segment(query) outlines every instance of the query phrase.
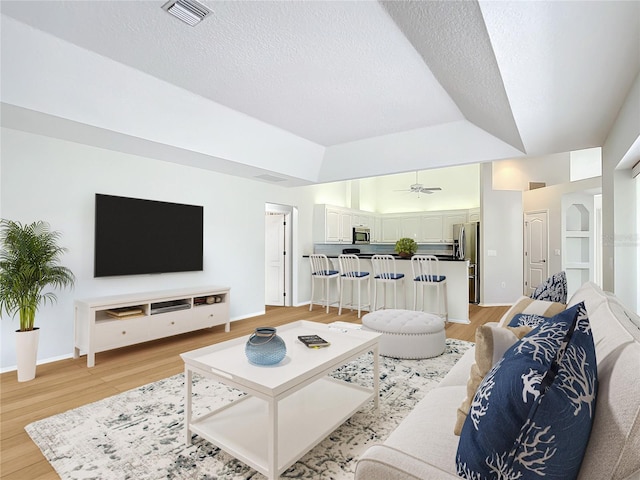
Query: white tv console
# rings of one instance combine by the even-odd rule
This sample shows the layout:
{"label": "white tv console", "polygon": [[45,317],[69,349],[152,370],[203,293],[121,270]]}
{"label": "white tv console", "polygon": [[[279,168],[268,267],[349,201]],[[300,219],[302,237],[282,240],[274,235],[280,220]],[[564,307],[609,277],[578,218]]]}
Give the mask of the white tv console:
{"label": "white tv console", "polygon": [[229,300],[229,287],[210,286],[208,287],[170,290],[111,296],[80,300],[75,300],[74,338],[74,358],[78,359],[82,351],[87,353],[87,367],[95,366],[95,353],[224,324],[226,333],[230,330]]}

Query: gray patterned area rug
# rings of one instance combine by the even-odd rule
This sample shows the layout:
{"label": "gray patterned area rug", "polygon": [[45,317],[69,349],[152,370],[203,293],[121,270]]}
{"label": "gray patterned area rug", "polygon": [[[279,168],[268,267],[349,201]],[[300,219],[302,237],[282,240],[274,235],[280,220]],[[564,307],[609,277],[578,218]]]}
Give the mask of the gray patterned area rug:
{"label": "gray patterned area rug", "polygon": [[[184,376],[180,374],[29,424],[25,429],[62,479],[83,479],[118,480],[133,479],[264,480],[264,476],[199,437],[194,435],[192,446],[185,445],[183,428],[184,410]],[[357,459],[370,445],[383,441],[426,393],[437,384],[472,344],[448,338],[446,352],[440,357],[423,360],[400,360],[380,357],[380,411],[376,414],[371,404],[365,406],[285,472],[280,478],[352,480]],[[198,415],[217,408],[244,394],[216,382],[194,375],[194,405],[194,414]],[[372,379],[372,360],[364,356],[331,373],[337,378],[370,386]]]}

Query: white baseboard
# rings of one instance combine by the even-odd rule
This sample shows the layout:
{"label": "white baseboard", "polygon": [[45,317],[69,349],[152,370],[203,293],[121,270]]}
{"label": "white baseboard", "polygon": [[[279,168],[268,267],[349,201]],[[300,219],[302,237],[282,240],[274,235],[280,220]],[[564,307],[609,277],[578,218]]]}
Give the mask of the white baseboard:
{"label": "white baseboard", "polygon": [[[56,362],[62,360],[73,358],[73,354],[68,354],[64,355],[38,360],[36,364],[39,365]],[[17,370],[17,365],[5,367],[0,369],[0,373],[3,373]]]}
{"label": "white baseboard", "polygon": [[257,316],[263,315],[266,313],[266,309],[261,311],[244,315],[236,317],[230,319],[230,322],[234,322],[240,320]]}
{"label": "white baseboard", "polygon": [[450,323],[466,324],[470,324],[471,323],[469,319],[466,320],[449,318],[448,321]]}

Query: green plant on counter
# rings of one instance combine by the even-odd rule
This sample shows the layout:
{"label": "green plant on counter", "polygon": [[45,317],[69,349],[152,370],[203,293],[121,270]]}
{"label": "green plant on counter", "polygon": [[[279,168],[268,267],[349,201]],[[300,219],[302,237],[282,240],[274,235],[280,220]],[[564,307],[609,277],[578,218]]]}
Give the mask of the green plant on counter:
{"label": "green plant on counter", "polygon": [[404,256],[410,256],[414,254],[417,250],[418,246],[416,242],[410,238],[406,237],[398,240],[395,245],[395,250],[399,255]]}

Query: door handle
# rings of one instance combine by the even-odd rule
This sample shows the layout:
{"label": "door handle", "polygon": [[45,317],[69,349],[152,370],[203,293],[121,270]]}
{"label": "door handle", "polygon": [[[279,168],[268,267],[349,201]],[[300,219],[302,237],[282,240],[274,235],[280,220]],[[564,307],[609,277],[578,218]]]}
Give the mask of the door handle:
{"label": "door handle", "polygon": [[541,259],[540,263],[541,262],[542,263],[546,263],[546,259]]}

